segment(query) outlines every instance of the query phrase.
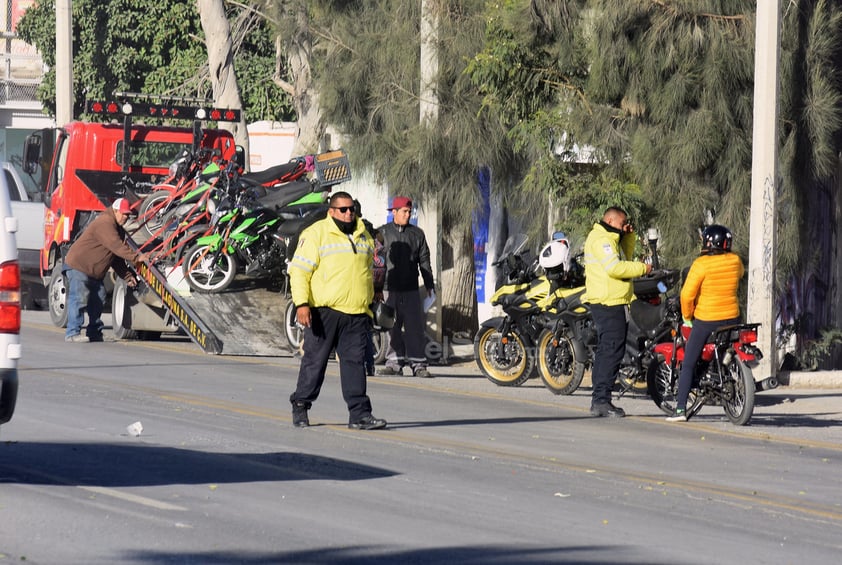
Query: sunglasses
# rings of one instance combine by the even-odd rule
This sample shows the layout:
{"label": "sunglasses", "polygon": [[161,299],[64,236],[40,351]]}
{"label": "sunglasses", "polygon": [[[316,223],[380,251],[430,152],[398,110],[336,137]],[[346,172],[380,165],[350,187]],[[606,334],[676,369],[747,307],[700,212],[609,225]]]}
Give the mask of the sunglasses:
{"label": "sunglasses", "polygon": [[343,206],[339,207],[335,206],[330,207],[335,210],[337,210],[341,213],[346,213],[350,211],[355,213],[355,208],[352,206]]}

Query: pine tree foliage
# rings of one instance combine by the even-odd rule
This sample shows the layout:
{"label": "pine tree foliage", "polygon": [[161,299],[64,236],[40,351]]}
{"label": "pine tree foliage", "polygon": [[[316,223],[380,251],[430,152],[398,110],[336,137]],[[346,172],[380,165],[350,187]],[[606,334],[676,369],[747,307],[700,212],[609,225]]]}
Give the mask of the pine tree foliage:
{"label": "pine tree foliage", "polygon": [[419,43],[421,3],[392,0],[360,0],[355,2],[313,2],[310,9],[319,40],[318,77],[320,100],[327,121],[352,140],[347,149],[354,162],[362,163],[395,193],[407,194],[420,201],[433,196],[441,198],[443,209],[453,214],[456,220],[466,223],[476,202],[476,176],[479,166],[488,165],[505,177],[513,168],[513,155],[501,123],[477,113],[478,95],[464,71],[468,60],[483,43],[482,0],[458,1],[434,0],[433,8],[438,18],[438,75],[435,86],[438,99],[438,117],[434,128],[420,123],[420,64]]}
{"label": "pine tree foliage", "polygon": [[[624,154],[627,172],[644,190],[648,202],[657,203],[657,224],[666,235],[664,252],[678,267],[689,263],[697,247],[696,229],[710,219],[728,225],[735,232],[738,252],[747,253],[749,240],[754,46],[754,2],[746,0],[695,2],[616,2],[601,0],[589,3],[594,15],[591,51],[593,55],[587,91],[589,100],[611,109],[613,122],[590,122],[594,134],[608,126],[621,133],[609,151],[617,163]],[[805,209],[805,199],[832,180],[837,163],[840,104],[839,59],[842,29],[839,3],[820,1],[784,2],[782,27],[780,124],[781,128],[779,229],[777,255],[780,284],[794,272],[816,269],[818,256],[804,253],[814,239],[807,228],[816,222],[810,215],[819,211]]]}
{"label": "pine tree foliage", "polygon": [[[710,221],[724,223],[735,231],[738,252],[747,257],[750,233],[755,7],[754,0],[699,0],[692,2],[665,0],[512,0],[489,3],[487,41],[470,68],[483,97],[483,110],[504,115],[509,135],[530,166],[518,191],[555,196],[571,232],[596,217],[607,198],[630,208],[639,221],[661,229],[661,252],[669,266],[684,267],[698,252],[698,228]],[[833,287],[836,175],[840,147],[842,6],[830,0],[795,0],[783,2],[779,121],[780,127],[777,269],[779,293],[791,287],[809,289],[787,300],[818,312],[829,310],[817,286]],[[572,156],[592,163],[573,166]],[[552,72],[567,79],[552,81]],[[543,85],[555,86],[552,96]]]}
{"label": "pine tree foliage", "polygon": [[751,153],[751,126],[753,102],[753,2],[617,2],[599,0],[589,3],[593,15],[590,42],[591,66],[586,92],[591,103],[602,105],[614,119],[610,121],[580,121],[583,136],[605,151],[611,163],[622,163],[623,173],[636,180],[655,213],[653,221],[662,231],[663,254],[677,266],[684,266],[698,248],[698,228],[711,219],[733,227],[742,250],[746,252],[750,187]]}
{"label": "pine tree foliage", "polygon": [[[590,222],[590,207],[618,187],[611,180],[593,191],[600,178],[594,168],[577,164],[577,138],[570,108],[587,102],[583,99],[588,63],[585,56],[582,28],[578,24],[582,2],[510,0],[487,4],[484,48],[473,57],[467,69],[475,88],[483,95],[481,114],[497,117],[507,128],[507,135],[516,150],[520,166],[513,189],[504,193],[504,201],[517,216],[544,218],[549,197],[561,202],[566,212],[566,220],[561,227],[570,234],[584,234],[585,229],[579,227]],[[530,233],[540,238],[546,237],[544,222],[534,222]]]}

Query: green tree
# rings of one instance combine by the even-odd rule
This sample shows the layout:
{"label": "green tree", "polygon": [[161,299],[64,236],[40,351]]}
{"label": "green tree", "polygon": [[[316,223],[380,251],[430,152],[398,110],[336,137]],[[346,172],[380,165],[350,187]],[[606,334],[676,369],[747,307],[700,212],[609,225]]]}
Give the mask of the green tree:
{"label": "green tree", "polygon": [[[207,54],[195,0],[174,0],[170,2],[157,2],[150,0],[75,0],[72,6],[73,28],[75,116],[81,117],[86,99],[107,98],[115,91],[129,91],[172,96],[213,97],[207,67]],[[246,8],[229,5],[228,10],[232,24],[236,67],[242,89],[247,121],[291,119],[291,107],[285,93],[270,80],[275,58],[273,37],[264,20]],[[55,0],[41,0],[26,11],[16,28],[22,39],[38,49],[49,69],[38,91],[38,98],[50,114],[55,114]]]}
{"label": "green tree", "polygon": [[[558,194],[568,217],[578,221],[596,202],[589,196],[610,193],[610,186],[639,187],[642,203],[639,214],[661,229],[664,256],[672,266],[684,267],[698,251],[698,227],[711,220],[728,225],[736,234],[737,250],[745,256],[749,240],[755,2],[750,0],[701,0],[693,2],[590,0],[506,0],[489,5],[489,23],[485,46],[472,65],[472,74],[485,94],[485,108],[508,116],[509,133],[532,162],[523,190]],[[818,300],[816,285],[835,286],[833,226],[837,224],[834,183],[842,119],[840,62],[842,5],[824,0],[798,0],[783,3],[780,126],[780,164],[778,274],[779,293],[784,294],[792,277],[798,277],[814,294],[795,297],[800,304]],[[574,167],[566,157],[573,144],[588,148],[595,167]],[[813,309],[826,312],[832,309],[814,302]],[[547,85],[554,86],[552,96],[547,96]],[[564,79],[553,80],[553,71]]]}
{"label": "green tree", "polygon": [[[454,284],[443,284],[444,328],[458,330],[475,323],[470,219],[477,202],[477,172],[482,165],[490,167],[502,186],[516,168],[511,144],[497,115],[478,113],[480,96],[464,69],[483,42],[485,0],[429,0],[436,19],[438,72],[435,85],[439,108],[435,127],[429,127],[421,122],[420,1],[386,0],[361,0],[346,2],[322,0],[306,3],[307,24],[312,38],[312,70],[323,118],[352,140],[347,149],[355,163],[364,163],[379,180],[387,184],[392,192],[410,195],[419,201],[438,199],[443,215],[443,267],[454,267]],[[291,8],[300,2],[273,2],[266,8],[277,20],[281,39],[300,29],[301,12]]]}

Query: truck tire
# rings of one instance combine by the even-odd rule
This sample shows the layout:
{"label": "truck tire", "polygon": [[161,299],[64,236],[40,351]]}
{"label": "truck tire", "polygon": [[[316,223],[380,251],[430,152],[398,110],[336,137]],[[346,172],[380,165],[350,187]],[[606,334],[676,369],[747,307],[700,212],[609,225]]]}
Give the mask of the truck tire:
{"label": "truck tire", "polygon": [[127,301],[128,287],[125,281],[121,279],[116,279],[114,285],[112,296],[112,330],[116,338],[123,340],[136,339],[139,333],[131,329],[130,307]]}
{"label": "truck tire", "polygon": [[67,324],[68,315],[67,308],[67,301],[68,289],[65,276],[62,270],[62,265],[58,264],[53,268],[49,282],[48,293],[48,303],[51,320],[55,326],[64,328]]}
{"label": "truck tire", "polygon": [[125,280],[117,278],[114,283],[114,288],[112,294],[112,330],[114,334],[118,339],[125,340],[137,339],[141,340],[154,341],[160,339],[161,331],[139,330],[135,330],[131,329],[131,300],[136,300],[130,294]]}

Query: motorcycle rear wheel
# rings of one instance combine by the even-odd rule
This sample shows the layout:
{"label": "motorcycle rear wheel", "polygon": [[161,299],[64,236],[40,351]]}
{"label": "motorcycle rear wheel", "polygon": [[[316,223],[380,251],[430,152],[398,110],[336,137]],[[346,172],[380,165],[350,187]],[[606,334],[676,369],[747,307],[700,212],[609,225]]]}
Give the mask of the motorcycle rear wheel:
{"label": "motorcycle rear wheel", "polygon": [[184,277],[191,289],[204,293],[216,293],[221,292],[228,288],[235,278],[237,271],[237,262],[233,255],[224,253],[217,253],[211,250],[207,245],[197,244],[188,249],[184,254],[184,259],[182,266]]}
{"label": "motorcycle rear wheel", "polygon": [[617,385],[622,394],[630,393],[638,395],[646,394],[648,388],[648,384],[644,373],[639,379],[637,375],[641,373],[635,366],[621,366],[617,378]]}
{"label": "motorcycle rear wheel", "polygon": [[474,343],[475,359],[482,373],[492,382],[500,386],[519,386],[529,379],[535,368],[535,361],[523,337],[515,331],[510,332],[508,336],[508,343],[503,344],[500,332],[494,327],[482,327],[475,336]]}
{"label": "motorcycle rear wheel", "polygon": [[722,405],[729,420],[735,425],[741,426],[748,424],[753,414],[756,385],[750,368],[736,357],[723,370],[723,389],[721,397]]}
{"label": "motorcycle rear wheel", "polygon": [[[650,363],[647,375],[647,388],[650,396],[656,405],[667,415],[673,415],[675,411],[678,392],[678,385],[681,363],[677,363],[673,369],[660,354]],[[701,409],[700,398],[695,390],[691,389],[687,402],[687,414],[693,415]]]}
{"label": "motorcycle rear wheel", "polygon": [[570,336],[565,334],[557,340],[557,346],[554,332],[545,329],[539,336],[537,346],[537,356],[538,372],[545,386],[556,395],[570,395],[580,386],[583,379],[585,368],[585,362],[576,359],[575,351]]}
{"label": "motorcycle rear wheel", "polygon": [[148,237],[155,236],[160,229],[164,224],[164,218],[169,208],[169,203],[173,197],[173,193],[169,190],[161,189],[153,192],[146,197],[140,207],[138,220],[143,226],[143,228]]}

